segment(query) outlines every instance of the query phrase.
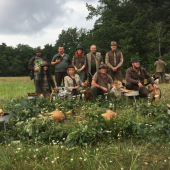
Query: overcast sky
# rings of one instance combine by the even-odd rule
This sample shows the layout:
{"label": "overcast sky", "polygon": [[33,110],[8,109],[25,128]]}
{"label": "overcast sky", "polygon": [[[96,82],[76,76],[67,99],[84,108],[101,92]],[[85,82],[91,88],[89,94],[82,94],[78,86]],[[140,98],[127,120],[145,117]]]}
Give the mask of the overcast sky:
{"label": "overcast sky", "polygon": [[56,40],[57,40],[59,35],[63,29],[66,30],[70,27],[75,28],[75,27],[79,28],[83,28],[92,29],[96,18],[92,20],[86,21],[86,17],[89,13],[86,7],[86,3],[92,4],[96,7],[98,3],[98,0],[0,0],[0,44],[5,43],[9,46],[15,47],[19,44],[27,44],[32,47],[40,46],[43,48],[45,44],[50,44],[54,45]]}

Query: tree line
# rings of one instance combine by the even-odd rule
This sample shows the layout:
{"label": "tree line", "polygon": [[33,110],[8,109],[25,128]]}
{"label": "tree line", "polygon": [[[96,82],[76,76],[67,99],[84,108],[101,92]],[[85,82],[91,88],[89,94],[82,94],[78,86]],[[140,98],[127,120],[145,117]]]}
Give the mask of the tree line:
{"label": "tree line", "polygon": [[[91,45],[94,44],[97,46],[97,51],[101,52],[104,58],[106,53],[110,50],[110,42],[115,40],[118,44],[118,49],[123,53],[124,61],[122,68],[122,72],[125,73],[126,69],[131,66],[130,60],[134,56],[138,56],[141,60],[141,65],[147,69],[149,73],[155,72],[154,63],[160,55],[167,64],[166,68],[166,72],[170,73],[170,62],[169,58],[170,54],[170,9],[170,0],[122,0],[124,1],[116,0],[100,0],[98,6],[94,8],[91,4],[86,4],[89,14],[85,19],[90,20],[95,16],[99,16],[94,25],[93,29],[89,30],[82,28],[69,28],[66,30],[62,30],[58,37],[54,46],[50,44],[46,44],[42,50],[43,54],[47,57],[50,62],[55,54],[59,52],[57,50],[59,45],[63,45],[65,49],[65,53],[69,54],[71,58],[74,55],[77,45],[83,46],[85,53],[88,53]],[[29,76],[28,63],[29,59],[33,56],[35,56],[35,48],[33,48],[28,45],[19,44],[15,48],[2,43],[0,46],[0,57],[1,61],[0,70],[0,76]],[[54,73],[54,67],[51,67],[51,72]]]}

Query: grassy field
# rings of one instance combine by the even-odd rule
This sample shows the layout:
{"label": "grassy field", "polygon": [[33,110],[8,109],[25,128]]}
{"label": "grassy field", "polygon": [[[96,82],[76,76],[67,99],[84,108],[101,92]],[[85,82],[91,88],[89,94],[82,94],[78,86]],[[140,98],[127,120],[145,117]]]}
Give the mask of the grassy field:
{"label": "grassy field", "polygon": [[[71,169],[96,170],[104,169],[109,170],[113,169],[118,170],[140,170],[138,169],[147,170],[157,170],[157,169],[161,170],[170,169],[170,143],[164,143],[158,146],[154,144],[149,141],[132,139],[124,140],[109,138],[110,139],[105,139],[95,145],[80,147],[68,148],[62,144],[54,143],[50,143],[46,145],[38,142],[34,144],[28,145],[21,143],[15,143],[11,141],[8,141],[4,144],[0,144],[0,169],[41,169],[56,169],[67,170]],[[13,77],[9,78],[0,77],[0,100],[10,100],[13,98],[17,98],[26,97],[27,93],[34,92],[34,86],[33,81],[30,81],[29,77]],[[158,87],[162,90],[162,104],[170,103],[170,99],[169,97],[170,93],[170,84],[162,84]],[[127,109],[131,110],[128,104],[126,109],[124,108],[117,110],[117,113],[120,114],[120,118],[128,115]],[[140,116],[139,118],[140,122],[146,119],[149,121],[153,121],[153,118],[148,118]],[[5,106],[1,101],[0,108],[4,108]],[[65,125],[69,124],[67,119],[64,123]]]}

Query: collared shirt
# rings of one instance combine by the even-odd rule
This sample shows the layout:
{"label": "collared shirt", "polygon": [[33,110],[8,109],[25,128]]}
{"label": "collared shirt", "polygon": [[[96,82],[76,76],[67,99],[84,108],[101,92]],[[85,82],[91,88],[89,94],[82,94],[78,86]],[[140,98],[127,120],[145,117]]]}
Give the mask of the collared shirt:
{"label": "collared shirt", "polygon": [[108,89],[108,84],[113,84],[113,80],[110,75],[106,73],[104,79],[102,76],[100,72],[98,72],[100,73],[96,72],[93,77],[93,80],[98,84],[101,86],[102,86]]}
{"label": "collared shirt", "polygon": [[[56,64],[55,67],[55,72],[66,72],[68,67],[68,64],[71,63],[71,59],[70,59],[69,55],[64,53],[64,55],[62,61]],[[57,60],[55,59],[58,54],[57,54],[55,55],[54,56],[51,62],[55,62]]]}

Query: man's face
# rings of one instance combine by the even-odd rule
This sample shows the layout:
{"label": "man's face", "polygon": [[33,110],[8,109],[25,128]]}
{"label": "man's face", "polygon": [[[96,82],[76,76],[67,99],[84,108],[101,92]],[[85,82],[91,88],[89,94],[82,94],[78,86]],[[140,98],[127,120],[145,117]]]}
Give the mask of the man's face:
{"label": "man's face", "polygon": [[140,62],[133,62],[132,65],[135,69],[138,69],[140,66]]}
{"label": "man's face", "polygon": [[41,52],[36,52],[36,56],[39,57],[41,57],[42,52],[41,54]]}
{"label": "man's face", "polygon": [[95,53],[96,51],[96,46],[94,45],[92,45],[90,49],[91,51],[91,53]]}
{"label": "man's face", "polygon": [[59,47],[58,50],[59,53],[62,54],[64,53],[64,48],[63,47]]}
{"label": "man's face", "polygon": [[118,46],[111,46],[111,50],[114,51],[116,51],[117,47]]}
{"label": "man's face", "polygon": [[107,69],[101,68],[99,71],[100,73],[105,74],[107,71]]}

